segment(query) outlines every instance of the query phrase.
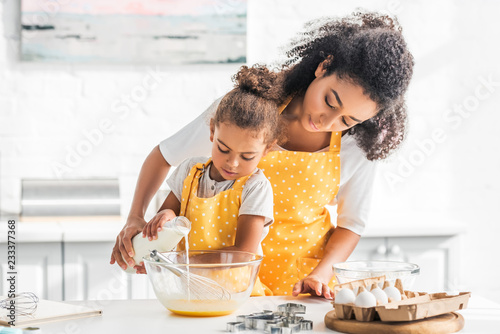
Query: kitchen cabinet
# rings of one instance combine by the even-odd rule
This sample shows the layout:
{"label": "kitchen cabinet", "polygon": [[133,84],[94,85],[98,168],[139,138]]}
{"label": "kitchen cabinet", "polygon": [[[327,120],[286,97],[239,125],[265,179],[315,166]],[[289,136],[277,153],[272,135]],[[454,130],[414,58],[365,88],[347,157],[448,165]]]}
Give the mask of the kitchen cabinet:
{"label": "kitchen cabinet", "polygon": [[[60,242],[32,242],[28,243],[16,243],[16,291],[19,292],[29,291],[44,299],[59,300],[63,300],[63,282],[62,247]],[[7,267],[7,255],[5,250],[7,249],[6,243],[0,243],[1,254],[0,279],[0,295],[6,295],[9,289],[8,282],[5,280],[11,275],[7,274],[10,270]]]}
{"label": "kitchen cabinet", "polygon": [[388,249],[401,249],[401,256],[406,261],[415,263],[419,265],[421,269],[420,275],[417,279],[415,283],[414,289],[422,291],[446,291],[457,290],[459,286],[458,278],[459,276],[460,246],[460,237],[435,237],[415,238],[401,237],[399,238],[388,238]]}
{"label": "kitchen cabinet", "polygon": [[[109,300],[132,299],[143,299],[156,298],[146,275],[127,274],[116,265],[109,265],[110,252],[115,242],[29,242],[17,244],[16,287],[17,292],[31,291],[41,298],[52,300]],[[7,295],[9,288],[7,280],[8,274],[6,252],[1,252],[0,263],[0,295]],[[0,249],[6,249],[6,243],[0,243]]]}
{"label": "kitchen cabinet", "polygon": [[131,284],[131,288],[130,299],[156,299],[156,297],[152,287],[146,274],[142,274],[138,275],[134,274],[130,276]]}
{"label": "kitchen cabinet", "polygon": [[154,293],[151,288],[146,275],[127,274],[116,265],[110,265],[109,261],[111,250],[114,246],[114,242],[72,242],[68,243],[64,243],[64,264],[65,300],[96,300],[137,299],[154,298]]}
{"label": "kitchen cabinet", "polygon": [[[111,252],[116,236],[123,226],[123,222],[86,222],[65,223],[32,223],[24,222],[18,224],[19,237],[16,244],[17,260],[17,291],[32,291],[42,298],[54,300],[100,300],[123,299],[145,299],[156,298],[146,275],[126,274],[116,265],[109,265]],[[458,279],[460,255],[460,229],[437,224],[431,228],[423,226],[413,228],[388,226],[384,227],[374,224],[372,230],[367,230],[349,260],[401,260],[416,263],[422,270],[413,287],[414,290],[429,291],[456,290],[459,285]],[[0,251],[0,294],[7,294],[7,282],[6,251]],[[4,226],[0,226],[0,235],[4,235]],[[6,243],[0,243],[0,249],[6,249]]]}
{"label": "kitchen cabinet", "polygon": [[110,252],[114,244],[113,242],[73,242],[69,243],[63,243],[64,261],[64,290],[65,300],[93,300],[98,299],[102,300],[125,299],[129,298],[129,289],[130,283],[126,273],[121,270],[118,266],[111,266],[109,263]]}

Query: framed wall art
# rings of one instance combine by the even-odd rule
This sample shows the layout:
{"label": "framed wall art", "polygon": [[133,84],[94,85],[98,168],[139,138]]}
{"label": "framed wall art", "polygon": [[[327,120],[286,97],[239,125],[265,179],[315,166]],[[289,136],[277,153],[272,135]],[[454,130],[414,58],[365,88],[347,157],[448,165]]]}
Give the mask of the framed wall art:
{"label": "framed wall art", "polygon": [[246,59],[246,29],[247,11],[246,0],[124,0],[120,1],[108,0],[21,0],[21,61],[32,62],[110,63],[183,64],[244,63]]}

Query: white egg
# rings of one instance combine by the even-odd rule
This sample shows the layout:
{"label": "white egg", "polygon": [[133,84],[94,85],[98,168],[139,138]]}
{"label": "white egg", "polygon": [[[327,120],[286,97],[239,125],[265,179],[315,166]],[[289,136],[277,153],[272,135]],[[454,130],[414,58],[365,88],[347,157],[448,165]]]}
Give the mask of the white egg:
{"label": "white egg", "polygon": [[371,307],[376,306],[376,299],[374,295],[370,292],[365,290],[359,293],[355,300],[355,304],[356,306],[365,307]]}
{"label": "white egg", "polygon": [[381,305],[389,303],[388,302],[388,296],[378,285],[370,291],[375,297],[378,303],[379,302]]}
{"label": "white egg", "polygon": [[386,294],[388,298],[391,298],[395,301],[401,301],[402,297],[400,291],[396,288],[393,286],[388,286],[383,290]]}
{"label": "white egg", "polygon": [[335,294],[335,303],[342,304],[354,303],[356,297],[354,293],[351,289],[345,288],[344,288],[340,290]]}

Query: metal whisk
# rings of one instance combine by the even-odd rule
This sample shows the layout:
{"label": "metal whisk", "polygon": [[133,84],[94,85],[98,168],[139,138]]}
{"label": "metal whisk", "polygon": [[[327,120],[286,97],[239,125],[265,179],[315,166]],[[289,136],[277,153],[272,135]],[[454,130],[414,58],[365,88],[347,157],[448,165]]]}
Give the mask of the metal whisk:
{"label": "metal whisk", "polygon": [[36,310],[39,299],[34,293],[30,292],[22,292],[17,294],[13,297],[0,300],[0,308],[10,310],[14,310],[15,315],[23,316],[32,315]]}
{"label": "metal whisk", "polygon": [[171,265],[173,262],[158,251],[154,250],[150,252],[150,257],[156,261],[162,260],[164,263],[162,266],[170,271],[180,278],[182,284],[186,289],[191,300],[231,300],[231,293],[224,288],[215,281],[211,279],[198,275],[189,272]]}

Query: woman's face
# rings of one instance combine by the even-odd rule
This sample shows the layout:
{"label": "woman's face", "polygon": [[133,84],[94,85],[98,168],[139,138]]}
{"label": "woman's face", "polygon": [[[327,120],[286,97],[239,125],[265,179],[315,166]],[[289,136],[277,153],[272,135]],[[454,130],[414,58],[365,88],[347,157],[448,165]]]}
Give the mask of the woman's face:
{"label": "woman's face", "polygon": [[213,168],[210,169],[210,176],[214,181],[234,180],[252,173],[256,168],[261,159],[268,151],[268,146],[264,141],[263,133],[259,133],[257,138],[255,132],[227,123],[222,123],[216,126],[211,122],[210,127],[212,146],[212,156]]}
{"label": "woman's face", "polygon": [[321,63],[315,73],[316,77],[309,86],[304,96],[302,103],[302,110],[299,118],[302,125],[308,132],[325,132],[342,131],[354,126],[376,115],[377,109],[376,103],[363,93],[363,88],[347,79],[341,79],[335,74],[325,76],[325,69]]}

